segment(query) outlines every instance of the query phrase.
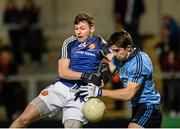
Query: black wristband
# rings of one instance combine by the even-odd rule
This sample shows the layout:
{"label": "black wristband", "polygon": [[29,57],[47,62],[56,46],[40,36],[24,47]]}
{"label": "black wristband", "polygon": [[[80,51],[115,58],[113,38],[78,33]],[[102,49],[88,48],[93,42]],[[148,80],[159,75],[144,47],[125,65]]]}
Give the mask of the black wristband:
{"label": "black wristband", "polygon": [[101,84],[101,79],[97,74],[93,73],[88,73],[84,72],[81,74],[81,78],[84,82],[88,83],[92,83],[98,86],[102,85]]}
{"label": "black wristband", "polygon": [[91,75],[85,72],[84,71],[81,75],[81,79],[84,81],[88,81],[88,79],[87,78]]}

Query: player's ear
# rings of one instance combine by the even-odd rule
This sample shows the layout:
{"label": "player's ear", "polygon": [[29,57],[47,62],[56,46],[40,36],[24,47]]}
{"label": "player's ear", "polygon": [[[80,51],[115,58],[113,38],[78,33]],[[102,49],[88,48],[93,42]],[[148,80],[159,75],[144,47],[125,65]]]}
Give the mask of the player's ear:
{"label": "player's ear", "polygon": [[125,48],[129,51],[132,51],[132,47],[133,46],[129,45]]}
{"label": "player's ear", "polygon": [[94,25],[90,27],[90,30],[92,34],[95,30],[95,26]]}

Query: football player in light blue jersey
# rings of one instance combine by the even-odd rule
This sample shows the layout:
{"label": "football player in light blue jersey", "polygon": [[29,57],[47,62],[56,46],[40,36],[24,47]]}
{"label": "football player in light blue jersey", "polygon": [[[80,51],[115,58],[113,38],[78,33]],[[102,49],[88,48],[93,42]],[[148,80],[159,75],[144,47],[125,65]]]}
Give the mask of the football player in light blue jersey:
{"label": "football player in light blue jersey", "polygon": [[127,100],[131,100],[132,108],[132,119],[127,128],[156,128],[161,127],[162,117],[160,106],[160,94],[156,91],[155,86],[153,79],[153,70],[152,63],[149,57],[146,53],[141,51],[137,48],[134,48],[132,39],[129,33],[124,30],[113,33],[110,38],[108,44],[111,48],[114,54],[114,57],[110,66],[111,72],[115,69],[119,69],[119,76],[121,80],[123,89],[114,90],[102,89],[97,86],[93,84],[89,84],[88,86],[80,86],[80,96],[86,100],[90,97],[104,96],[115,99],[127,101]]}
{"label": "football player in light blue jersey", "polygon": [[111,62],[113,55],[109,49],[107,45],[106,41],[104,41],[102,37],[98,36],[93,36],[94,30],[95,32],[94,20],[91,15],[84,13],[76,16],[74,22],[74,26],[75,36],[71,36],[64,41],[62,47],[61,52],[62,52],[61,56],[58,61],[58,76],[54,83],[49,86],[40,93],[39,96],[32,100],[23,113],[11,124],[10,128],[20,128],[25,127],[36,120],[48,116],[50,117],[54,115],[59,111],[63,110],[62,122],[65,128],[81,128],[83,123],[87,123],[82,113],[82,108],[83,102],[80,100],[74,101],[75,91],[82,85],[86,85],[89,83],[93,83],[96,85],[101,85],[101,78],[97,73],[100,62],[104,57]]}

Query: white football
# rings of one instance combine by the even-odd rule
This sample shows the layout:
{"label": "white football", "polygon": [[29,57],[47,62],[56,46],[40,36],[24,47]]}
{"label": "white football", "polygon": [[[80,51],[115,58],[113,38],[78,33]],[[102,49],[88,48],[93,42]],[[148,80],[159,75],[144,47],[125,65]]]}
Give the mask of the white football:
{"label": "white football", "polygon": [[97,98],[90,98],[89,100],[84,103],[82,110],[85,118],[90,122],[98,122],[102,120],[103,118],[105,113],[106,107],[104,103],[104,102]]}

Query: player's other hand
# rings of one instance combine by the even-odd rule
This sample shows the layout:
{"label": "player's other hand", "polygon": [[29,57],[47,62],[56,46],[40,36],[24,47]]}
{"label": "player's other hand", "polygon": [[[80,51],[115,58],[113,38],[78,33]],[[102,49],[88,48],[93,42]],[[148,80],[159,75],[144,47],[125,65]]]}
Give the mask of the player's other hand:
{"label": "player's other hand", "polygon": [[92,83],[90,83],[86,86],[80,86],[79,91],[80,92],[76,94],[76,98],[77,96],[78,95],[81,99],[82,97],[84,101],[86,101],[91,97],[95,97],[102,96],[102,89]]}
{"label": "player's other hand", "polygon": [[81,97],[80,94],[81,92],[79,90],[80,87],[79,86],[75,84],[75,85],[70,88],[69,91],[75,93],[75,97],[74,100],[75,102],[78,98],[82,103],[84,101],[84,97]]}
{"label": "player's other hand", "polygon": [[84,82],[91,83],[92,83],[97,86],[100,86],[101,84],[101,76],[96,74],[97,73],[88,73],[84,72],[83,74],[82,72],[81,78]]}
{"label": "player's other hand", "polygon": [[76,84],[70,88],[69,91],[75,93],[77,93],[79,90],[79,86]]}

